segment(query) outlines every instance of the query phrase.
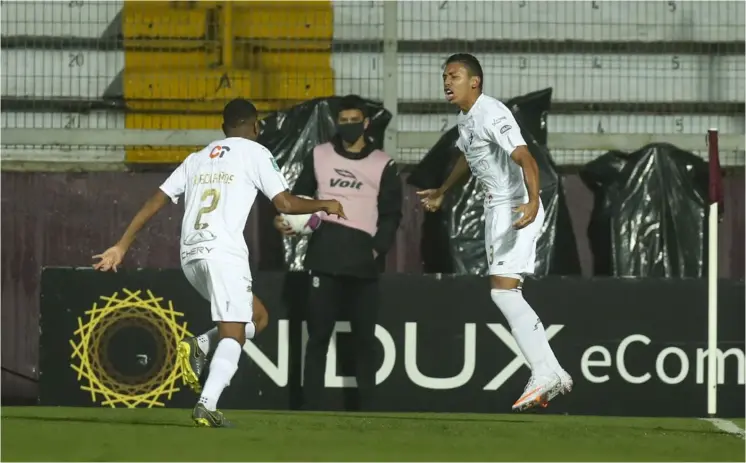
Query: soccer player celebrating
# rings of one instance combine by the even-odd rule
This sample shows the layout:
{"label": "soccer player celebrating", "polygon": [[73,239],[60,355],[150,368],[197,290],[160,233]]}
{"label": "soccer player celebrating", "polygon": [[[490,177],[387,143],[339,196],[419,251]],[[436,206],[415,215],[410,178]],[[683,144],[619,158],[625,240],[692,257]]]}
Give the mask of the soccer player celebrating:
{"label": "soccer player celebrating", "polygon": [[459,107],[457,148],[462,152],[449,176],[440,188],[418,192],[427,211],[435,211],[441,206],[444,194],[470,170],[482,184],[485,192],[485,245],[489,266],[492,299],[508,321],[515,339],[531,369],[532,375],[522,395],[512,406],[513,410],[525,410],[537,405],[544,406],[557,395],[569,392],[573,384],[571,377],[560,365],[551,348],[540,319],[521,294],[524,276],[534,273],[536,243],[544,218],[544,211],[539,194],[539,174],[536,162],[528,150],[518,125],[510,110],[498,100],[482,93],[483,73],[479,60],[469,54],[454,54],[447,59],[443,75],[444,90],[447,101]]}
{"label": "soccer player celebrating", "polygon": [[[170,200],[176,203],[182,194],[185,198],[185,211],[182,223],[180,253],[182,269],[189,282],[211,305],[211,314],[218,327],[197,339],[184,340],[179,347],[180,358],[189,353],[189,368],[199,376],[208,352],[212,353],[208,375],[192,417],[197,426],[225,427],[232,426],[216,408],[220,396],[235,374],[245,339],[254,336],[252,278],[249,265],[248,248],[242,234],[258,190],[271,199],[278,211],[287,214],[304,214],[322,211],[345,218],[342,206],[337,200],[307,200],[291,195],[286,182],[269,151],[255,141],[259,132],[256,107],[248,101],[236,98],[226,105],[223,112],[223,128],[226,138],[211,143],[201,150],[189,155],[138,212],[117,244],[95,257],[101,260],[93,265],[96,270],[116,270],[140,229]],[[193,348],[184,350],[185,345]]]}

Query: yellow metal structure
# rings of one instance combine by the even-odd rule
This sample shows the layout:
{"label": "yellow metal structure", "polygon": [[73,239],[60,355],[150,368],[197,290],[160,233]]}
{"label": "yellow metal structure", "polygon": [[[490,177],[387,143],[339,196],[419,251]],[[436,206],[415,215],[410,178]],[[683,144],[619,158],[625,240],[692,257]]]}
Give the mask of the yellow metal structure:
{"label": "yellow metal structure", "polygon": [[[125,51],[124,94],[129,111],[126,117],[126,127],[141,129],[216,129],[220,127],[222,106],[231,99],[240,97],[252,100],[262,114],[295,105],[305,100],[332,95],[334,91],[334,76],[331,66],[331,45],[333,33],[333,15],[330,1],[127,1],[123,10],[123,30]],[[142,163],[171,163],[180,161],[195,148],[131,147],[127,149],[127,161]]]}

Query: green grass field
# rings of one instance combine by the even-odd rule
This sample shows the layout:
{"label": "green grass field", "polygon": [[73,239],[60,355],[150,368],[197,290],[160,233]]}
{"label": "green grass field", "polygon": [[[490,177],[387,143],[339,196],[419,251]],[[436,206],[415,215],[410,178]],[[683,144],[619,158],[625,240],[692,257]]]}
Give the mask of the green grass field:
{"label": "green grass field", "polygon": [[2,460],[7,461],[392,461],[739,461],[744,461],[744,439],[721,432],[710,423],[695,419],[667,419],[530,415],[356,414],[227,411],[226,415],[238,426],[234,429],[206,429],[192,427],[189,409],[108,409],[86,408],[2,407]]}

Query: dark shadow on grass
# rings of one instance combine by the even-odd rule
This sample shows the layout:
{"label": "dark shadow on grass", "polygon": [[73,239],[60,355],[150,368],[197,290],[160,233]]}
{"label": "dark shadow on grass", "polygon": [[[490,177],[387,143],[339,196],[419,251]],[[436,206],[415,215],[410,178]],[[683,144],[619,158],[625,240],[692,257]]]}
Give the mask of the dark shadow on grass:
{"label": "dark shadow on grass", "polygon": [[[535,423],[535,421],[518,419],[508,419],[496,417],[492,418],[484,418],[480,419],[476,418],[454,417],[449,417],[446,413],[441,416],[436,414],[425,417],[421,416],[393,415],[389,415],[382,413],[362,414],[355,412],[348,413],[344,412],[337,413],[323,412],[287,412],[281,411],[278,413],[266,413],[266,415],[273,416],[312,416],[336,418],[384,419],[389,420],[400,420],[432,422],[460,422],[467,423],[476,422],[493,423],[497,422],[504,423]],[[263,411],[256,411],[257,414],[263,414]],[[483,415],[487,417],[490,415]]]}
{"label": "dark shadow on grass", "polygon": [[[264,411],[252,411],[252,414],[271,416],[315,416],[329,418],[347,418],[399,420],[431,422],[466,423],[486,423],[524,424],[542,423],[533,420],[511,419],[495,417],[485,414],[483,418],[451,417],[447,415],[411,416],[390,415],[382,413],[365,414],[351,413],[309,412],[292,412],[280,411],[276,413]],[[170,422],[160,422],[126,419],[104,419],[92,417],[50,417],[10,415],[3,413],[2,420],[18,420],[72,423],[121,424],[161,427],[160,426],[194,428],[193,424]],[[700,435],[731,435],[713,427],[713,429],[680,429],[664,427],[629,426],[609,424],[603,424],[602,428],[609,430],[631,430],[653,432],[664,432]]]}
{"label": "dark shadow on grass", "polygon": [[[468,423],[494,423],[517,424],[523,425],[543,423],[539,421],[523,419],[509,419],[486,414],[481,418],[452,417],[445,414],[441,415],[436,414],[425,417],[420,416],[390,415],[383,413],[361,414],[354,412],[349,413],[343,412],[338,413],[328,412],[292,412],[279,411],[279,413],[264,413],[264,411],[255,411],[251,413],[264,414],[271,416],[314,416],[334,418],[350,418],[373,419],[400,420],[431,422]],[[655,432],[676,432],[688,434],[708,435],[717,434],[729,435],[728,433],[714,429],[679,429],[673,428],[637,426],[626,425],[604,424],[601,428],[612,430],[629,430]],[[527,411],[522,413],[532,416],[543,416],[539,411]],[[558,415],[543,415],[547,416],[560,416]]]}
{"label": "dark shadow on grass", "polygon": [[154,426],[160,427],[164,426],[175,427],[187,427],[191,428],[196,427],[192,424],[169,422],[158,422],[141,420],[123,419],[105,419],[90,417],[53,417],[31,416],[23,416],[3,414],[1,420],[18,420],[54,422],[73,423],[121,424],[133,425]]}
{"label": "dark shadow on grass", "polygon": [[605,429],[632,430],[652,432],[674,433],[695,434],[700,435],[723,434],[727,435],[728,434],[717,430],[693,429],[681,429],[673,428],[655,427],[633,426],[605,425],[602,427]]}

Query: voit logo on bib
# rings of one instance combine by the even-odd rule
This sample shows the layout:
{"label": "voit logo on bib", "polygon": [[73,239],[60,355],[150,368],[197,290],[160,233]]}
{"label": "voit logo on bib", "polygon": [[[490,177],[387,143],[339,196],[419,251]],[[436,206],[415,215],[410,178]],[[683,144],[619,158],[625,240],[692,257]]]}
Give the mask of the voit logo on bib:
{"label": "voit logo on bib", "polygon": [[358,180],[356,176],[351,172],[347,170],[335,168],[334,170],[341,178],[332,178],[330,181],[330,186],[333,187],[354,189],[359,190],[362,186],[362,182]]}
{"label": "voit logo on bib", "polygon": [[[652,380],[671,385],[694,381],[697,385],[706,383],[709,350],[700,348],[686,350],[677,346],[655,347],[651,338],[642,334],[631,334],[622,339],[617,345],[611,348],[601,345],[594,345],[586,348],[580,360],[581,373],[588,382],[599,384],[608,382],[615,375],[630,384],[643,384]],[[716,352],[717,378],[718,384],[736,383],[743,386],[746,382],[746,376],[744,368],[744,350],[735,347],[723,351],[719,349]]]}

